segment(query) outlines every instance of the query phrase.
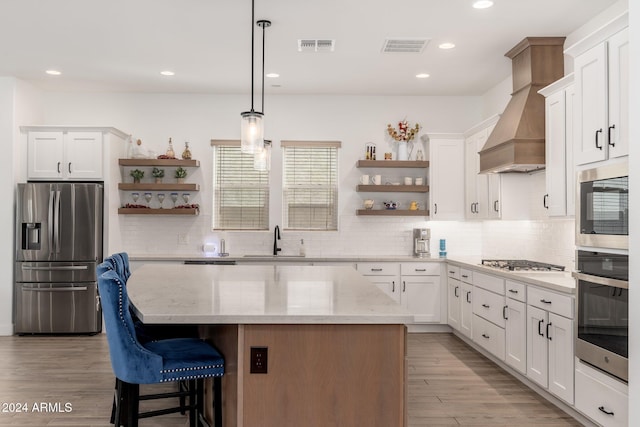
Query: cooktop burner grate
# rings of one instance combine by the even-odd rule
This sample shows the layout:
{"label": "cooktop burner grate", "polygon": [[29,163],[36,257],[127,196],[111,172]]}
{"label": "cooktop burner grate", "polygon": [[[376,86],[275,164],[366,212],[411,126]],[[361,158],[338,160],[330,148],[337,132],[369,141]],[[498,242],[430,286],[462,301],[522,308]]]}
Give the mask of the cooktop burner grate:
{"label": "cooktop burner grate", "polygon": [[482,259],[482,265],[503,270],[516,271],[564,271],[566,267],[557,265],[526,260],[510,260],[488,259]]}

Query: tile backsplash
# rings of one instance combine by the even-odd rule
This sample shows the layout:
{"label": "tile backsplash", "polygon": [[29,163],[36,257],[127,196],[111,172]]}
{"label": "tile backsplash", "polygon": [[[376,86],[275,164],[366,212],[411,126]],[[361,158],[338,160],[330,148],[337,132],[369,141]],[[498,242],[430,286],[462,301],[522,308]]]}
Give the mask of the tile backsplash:
{"label": "tile backsplash", "polygon": [[[299,254],[300,240],[304,239],[306,255],[310,257],[361,256],[409,256],[412,252],[412,229],[425,227],[431,230],[431,252],[433,257],[437,257],[439,239],[446,239],[448,256],[495,258],[526,259],[563,265],[571,271],[574,267],[574,219],[505,221],[417,221],[413,218],[398,217],[380,218],[359,217],[354,215],[344,215],[340,218],[339,231],[332,232],[282,231],[279,243],[283,255]],[[271,254],[273,247],[273,230],[261,232],[215,232],[210,230],[211,215],[202,214],[194,217],[171,217],[127,216],[120,221],[123,249],[132,254],[173,254],[181,256],[202,256],[204,243],[214,243],[218,252],[220,239],[225,239],[227,252],[234,256],[248,254]]]}

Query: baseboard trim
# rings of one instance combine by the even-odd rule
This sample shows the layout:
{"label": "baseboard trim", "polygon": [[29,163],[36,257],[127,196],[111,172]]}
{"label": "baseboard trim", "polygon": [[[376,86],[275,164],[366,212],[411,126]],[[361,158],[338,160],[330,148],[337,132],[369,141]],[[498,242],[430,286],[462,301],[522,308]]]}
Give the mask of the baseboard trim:
{"label": "baseboard trim", "polygon": [[0,324],[0,336],[10,336],[14,335],[14,325],[11,323],[7,324]]}

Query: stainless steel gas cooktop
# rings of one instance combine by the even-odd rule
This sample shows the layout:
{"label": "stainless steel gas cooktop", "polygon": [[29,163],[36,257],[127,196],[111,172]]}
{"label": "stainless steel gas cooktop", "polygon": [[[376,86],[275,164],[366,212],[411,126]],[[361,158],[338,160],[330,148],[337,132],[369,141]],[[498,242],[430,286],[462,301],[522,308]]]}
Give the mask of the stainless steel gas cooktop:
{"label": "stainless steel gas cooktop", "polygon": [[513,271],[564,271],[566,267],[556,265],[532,261],[526,260],[512,260],[482,259],[482,265],[502,270]]}

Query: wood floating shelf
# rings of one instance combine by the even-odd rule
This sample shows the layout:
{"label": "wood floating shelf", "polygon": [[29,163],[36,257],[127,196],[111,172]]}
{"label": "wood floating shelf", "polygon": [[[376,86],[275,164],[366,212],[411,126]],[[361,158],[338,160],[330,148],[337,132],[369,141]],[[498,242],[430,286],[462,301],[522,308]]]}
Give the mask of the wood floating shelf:
{"label": "wood floating shelf", "polygon": [[174,183],[118,183],[118,190],[129,191],[199,191],[199,184],[189,183],[180,183],[182,184]]}
{"label": "wood floating shelf", "polygon": [[359,216],[429,216],[429,212],[425,210],[410,210],[388,209],[379,209],[377,210],[373,209],[369,210],[365,209],[360,209],[355,212]]}
{"label": "wood floating shelf", "polygon": [[361,185],[357,185],[357,192],[408,192],[425,193],[429,192],[429,186],[423,185]]}
{"label": "wood floating shelf", "polygon": [[142,208],[118,208],[118,214],[127,214],[150,215],[198,215],[200,209],[194,208],[178,208],[164,209]]}
{"label": "wood floating shelf", "polygon": [[197,167],[201,166],[199,160],[167,159],[119,159],[118,161],[120,166],[138,166],[142,167],[149,166],[168,166]]}
{"label": "wood floating shelf", "polygon": [[425,168],[429,167],[429,161],[414,161],[384,160],[358,160],[357,167],[361,168],[366,167],[396,168]]}

